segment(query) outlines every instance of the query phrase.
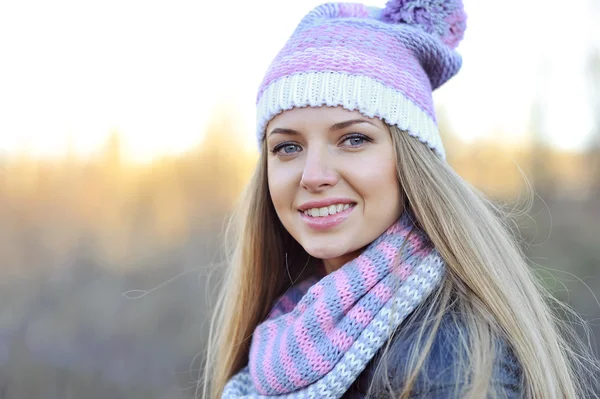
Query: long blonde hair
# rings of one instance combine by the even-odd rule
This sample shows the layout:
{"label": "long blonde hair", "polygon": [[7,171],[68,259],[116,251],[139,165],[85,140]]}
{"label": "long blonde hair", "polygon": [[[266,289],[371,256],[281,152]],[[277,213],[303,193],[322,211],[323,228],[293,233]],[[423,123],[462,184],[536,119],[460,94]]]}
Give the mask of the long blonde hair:
{"label": "long blonde hair", "polygon": [[[463,344],[466,355],[460,359],[469,377],[461,398],[500,397],[490,382],[495,355],[494,344],[500,336],[506,339],[521,365],[526,397],[544,398],[579,398],[590,392],[597,365],[569,324],[554,313],[556,309],[573,314],[567,306],[556,301],[538,281],[522,252],[502,211],[472,188],[426,146],[395,127],[389,127],[396,155],[398,176],[406,203],[447,264],[447,273],[442,285],[426,311],[432,318],[434,327],[426,337],[422,328],[418,341],[426,342],[422,350],[412,352],[407,362],[410,371],[400,392],[390,390],[390,396],[408,398],[427,357],[441,319],[451,305],[461,313],[467,341]],[[247,363],[251,335],[256,327],[267,315],[274,300],[290,286],[290,278],[296,279],[309,256],[280,223],[270,199],[267,180],[266,148],[264,146],[257,166],[228,227],[229,247],[228,265],[219,299],[212,319],[203,378],[199,381],[197,393],[208,399],[219,398],[226,381]],[[380,364],[378,374],[385,375],[386,364]],[[383,352],[389,349],[390,339]]]}

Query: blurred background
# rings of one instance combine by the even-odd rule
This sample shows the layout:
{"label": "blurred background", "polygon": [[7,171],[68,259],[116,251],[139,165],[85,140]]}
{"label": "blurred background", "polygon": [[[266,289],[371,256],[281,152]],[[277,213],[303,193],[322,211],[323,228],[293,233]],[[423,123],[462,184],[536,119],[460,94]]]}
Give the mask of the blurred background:
{"label": "blurred background", "polygon": [[[279,1],[271,0],[212,2],[107,0],[100,2],[0,1],[0,398],[193,398],[222,261],[220,243],[224,221],[251,173],[258,156],[254,140],[254,103],[256,90],[267,67],[304,14],[321,2],[314,0]],[[469,19],[466,36],[459,49],[464,59],[463,71],[434,94],[449,161],[464,178],[506,207],[522,206],[534,188],[535,198],[531,211],[518,219],[526,252],[541,278],[557,297],[573,306],[595,331],[595,346],[600,337],[600,207],[600,0],[574,0],[568,4],[545,0],[464,0]],[[383,7],[385,0],[366,3]]]}

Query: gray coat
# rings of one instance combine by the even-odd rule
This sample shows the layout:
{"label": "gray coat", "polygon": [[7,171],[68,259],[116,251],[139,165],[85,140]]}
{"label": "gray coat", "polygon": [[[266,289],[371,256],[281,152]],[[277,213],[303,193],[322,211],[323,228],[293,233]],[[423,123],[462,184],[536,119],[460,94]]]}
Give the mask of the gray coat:
{"label": "gray coat", "polygon": [[[451,344],[457,341],[461,323],[454,323],[455,314],[448,312],[443,318],[428,358],[419,375],[411,398],[439,398],[449,399],[456,398],[455,387],[461,384],[455,360],[460,356],[459,346]],[[497,343],[497,355],[492,377],[492,384],[499,388],[500,396],[512,399],[523,397],[523,387],[521,367],[510,347],[503,339]],[[412,330],[400,327],[390,347],[387,359],[388,363],[388,372],[392,385],[396,389],[401,388],[407,371],[405,361],[417,335],[419,323],[414,323]],[[381,358],[381,354],[377,354],[371,361],[356,381],[341,399],[361,399],[366,398],[366,393],[370,383],[374,380],[374,371]],[[369,398],[389,398],[389,394],[376,390]],[[416,315],[416,321],[421,317]]]}

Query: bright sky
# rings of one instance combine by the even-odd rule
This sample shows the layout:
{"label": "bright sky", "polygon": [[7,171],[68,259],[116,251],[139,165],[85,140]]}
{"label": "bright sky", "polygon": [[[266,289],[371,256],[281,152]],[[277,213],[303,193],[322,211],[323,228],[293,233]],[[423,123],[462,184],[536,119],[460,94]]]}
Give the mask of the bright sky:
{"label": "bright sky", "polygon": [[[243,143],[253,147],[255,93],[268,64],[287,39],[304,14],[323,1],[317,0],[153,1],[105,0],[92,3],[72,0],[40,1],[20,0],[0,2],[0,152],[12,154],[21,151],[44,156],[64,153],[69,144],[84,155],[98,148],[113,130],[124,136],[127,153],[134,159],[146,160],[159,154],[182,151],[200,142],[213,107],[229,103],[240,113],[235,125],[247,133]],[[502,139],[519,140],[528,128],[533,97],[539,95],[544,112],[543,129],[556,146],[578,149],[593,126],[584,73],[588,48],[600,38],[600,31],[593,25],[589,5],[594,0],[573,0],[565,10],[564,2],[549,0],[464,0],[469,19],[466,36],[459,49],[464,58],[464,66],[460,73],[435,94],[436,103],[445,108],[455,132],[468,141],[486,135],[502,135]],[[382,7],[386,0],[364,2]]]}

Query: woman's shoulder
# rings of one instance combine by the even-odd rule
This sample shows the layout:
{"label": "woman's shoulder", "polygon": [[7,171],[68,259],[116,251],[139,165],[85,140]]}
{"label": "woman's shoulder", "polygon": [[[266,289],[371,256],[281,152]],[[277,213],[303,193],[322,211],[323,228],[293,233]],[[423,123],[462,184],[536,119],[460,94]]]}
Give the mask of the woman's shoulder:
{"label": "woman's shoulder", "polygon": [[[466,355],[465,346],[469,344],[465,326],[461,317],[451,312],[447,312],[442,318],[437,332],[432,342],[430,352],[421,369],[414,387],[414,397],[442,398],[452,398],[457,397],[457,390],[466,382],[463,372],[459,366]],[[392,341],[385,357],[376,359],[364,372],[360,379],[358,384],[365,393],[367,388],[371,382],[376,382],[375,387],[381,386],[384,390],[385,385],[376,379],[376,374],[381,377],[381,373],[376,373],[377,364],[384,359],[387,365],[387,372],[392,388],[399,389],[403,386],[406,378],[409,373],[407,359],[425,345],[427,333],[418,345],[419,330],[422,325],[417,319],[397,332]],[[505,393],[500,397],[517,398],[522,396],[521,367],[509,343],[504,338],[498,338],[495,344],[496,355],[493,366],[491,383],[496,386],[497,390]],[[372,397],[382,397],[375,393]]]}
{"label": "woman's shoulder", "polygon": [[[453,397],[450,395],[457,386],[466,382],[462,376],[463,371],[459,365],[466,355],[465,348],[468,343],[468,338],[465,325],[461,317],[449,312],[443,316],[438,330],[433,340],[428,358],[425,362],[417,382],[417,390],[425,394],[437,393],[441,397]],[[521,368],[511,346],[505,338],[499,336],[495,342],[495,358],[493,366],[491,383],[501,390],[506,392],[508,397],[518,397],[520,393],[521,377]],[[413,329],[406,334],[399,334],[392,344],[390,352],[390,365],[400,369],[394,374],[402,376],[406,371],[401,369],[406,365],[405,359],[410,350],[414,350],[414,344],[418,334],[418,329]],[[441,395],[448,392],[448,396]]]}

